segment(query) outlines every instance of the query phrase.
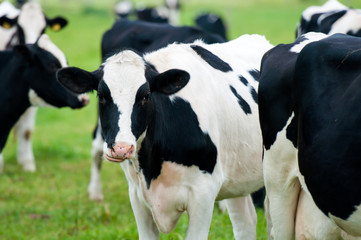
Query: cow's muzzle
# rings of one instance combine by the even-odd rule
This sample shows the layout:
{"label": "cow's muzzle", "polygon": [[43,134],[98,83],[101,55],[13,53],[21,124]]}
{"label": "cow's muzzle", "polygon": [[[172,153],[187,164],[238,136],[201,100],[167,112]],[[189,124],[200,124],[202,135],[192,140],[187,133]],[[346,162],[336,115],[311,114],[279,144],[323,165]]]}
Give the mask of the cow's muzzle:
{"label": "cow's muzzle", "polygon": [[110,156],[107,154],[105,154],[105,158],[110,161],[113,162],[118,162],[116,163],[122,162],[127,159],[129,159],[133,156],[134,150],[134,145],[131,145],[123,143],[116,143],[110,150],[111,156]]}

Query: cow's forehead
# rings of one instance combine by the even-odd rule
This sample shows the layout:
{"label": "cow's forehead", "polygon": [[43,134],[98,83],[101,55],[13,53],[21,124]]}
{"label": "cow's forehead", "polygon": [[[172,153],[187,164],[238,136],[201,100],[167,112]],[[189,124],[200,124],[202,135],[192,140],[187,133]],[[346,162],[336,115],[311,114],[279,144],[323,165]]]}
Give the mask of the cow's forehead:
{"label": "cow's forehead", "polygon": [[32,1],[32,2],[25,3],[21,10],[20,14],[18,18],[18,23],[22,28],[24,32],[25,36],[25,39],[26,43],[34,43],[37,39],[37,38],[41,33],[46,26],[45,17],[42,11],[41,6],[37,3]]}
{"label": "cow's forehead", "polygon": [[135,93],[139,87],[145,83],[146,79],[144,75],[145,69],[145,63],[142,57],[136,53],[129,50],[125,50],[107,59],[104,64],[104,72],[103,79],[109,88],[111,92],[115,92],[118,94],[123,92],[130,93]]}
{"label": "cow's forehead", "polygon": [[42,34],[38,41],[38,46],[43,49],[49,52],[57,58],[63,68],[67,66],[67,62],[66,58],[64,54],[50,39],[47,34]]}

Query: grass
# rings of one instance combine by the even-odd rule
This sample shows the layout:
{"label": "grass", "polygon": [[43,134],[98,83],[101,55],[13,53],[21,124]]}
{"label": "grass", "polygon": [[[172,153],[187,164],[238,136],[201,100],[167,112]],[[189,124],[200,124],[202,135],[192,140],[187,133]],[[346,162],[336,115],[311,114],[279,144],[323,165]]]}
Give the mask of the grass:
{"label": "grass", "polygon": [[[34,173],[25,173],[16,162],[16,142],[11,134],[4,152],[5,164],[4,172],[0,176],[0,239],[137,239],[138,235],[134,217],[130,205],[127,190],[127,183],[120,167],[112,163],[104,162],[102,170],[103,191],[106,199],[101,203],[88,200],[87,188],[90,174],[90,164],[91,134],[96,122],[96,97],[92,93],[90,105],[80,110],[42,108],[38,110],[36,130],[33,136],[34,151],[38,170]],[[183,3],[182,24],[192,24],[196,13],[207,10],[216,12],[224,17],[229,29],[229,38],[233,39],[244,33],[256,33],[265,35],[273,44],[293,42],[296,24],[303,9],[312,4],[321,4],[325,1],[267,0],[238,0],[220,1],[192,0]],[[47,31],[51,38],[65,53],[71,66],[76,66],[89,70],[95,70],[100,65],[100,43],[103,32],[109,28],[115,19],[110,11],[114,1],[109,0],[99,1],[78,1],[42,0],[44,10],[50,18],[60,14],[68,18],[70,24],[59,33]],[[227,214],[215,209],[209,236],[209,239],[233,239],[232,228]],[[183,215],[174,232],[167,235],[162,234],[160,239],[184,239],[187,226],[187,217]],[[262,210],[258,209],[257,239],[266,239],[266,221]],[[346,0],[342,3],[361,8],[361,3],[357,0]],[[143,2],[154,3],[162,3],[162,1],[148,1]]]}

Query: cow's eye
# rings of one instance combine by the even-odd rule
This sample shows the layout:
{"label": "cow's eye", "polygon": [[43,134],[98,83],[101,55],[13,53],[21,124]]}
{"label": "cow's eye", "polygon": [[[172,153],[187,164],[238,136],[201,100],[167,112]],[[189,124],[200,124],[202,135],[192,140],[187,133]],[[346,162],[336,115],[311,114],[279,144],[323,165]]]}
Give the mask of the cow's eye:
{"label": "cow's eye", "polygon": [[150,93],[146,93],[148,94],[144,95],[140,103],[141,105],[142,106],[143,106],[149,102],[150,98]]}

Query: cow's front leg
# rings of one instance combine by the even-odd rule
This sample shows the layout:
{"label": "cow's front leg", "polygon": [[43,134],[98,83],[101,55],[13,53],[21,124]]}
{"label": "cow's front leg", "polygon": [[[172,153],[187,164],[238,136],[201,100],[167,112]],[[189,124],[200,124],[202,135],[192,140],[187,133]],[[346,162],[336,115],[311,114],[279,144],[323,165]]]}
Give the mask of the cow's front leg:
{"label": "cow's front leg", "polygon": [[36,107],[29,107],[25,112],[18,121],[15,126],[15,130],[17,137],[18,141],[17,156],[18,163],[23,166],[24,171],[33,172],[36,170],[35,162],[33,152],[31,138],[32,134],[35,124],[35,120],[37,109]]}
{"label": "cow's front leg", "polygon": [[186,240],[203,240],[208,239],[208,235],[212,217],[215,200],[215,196],[214,198],[210,197],[198,198],[193,200],[189,200],[188,210],[187,208],[189,222],[186,236]]}
{"label": "cow's front leg", "polygon": [[152,240],[159,239],[159,231],[153,219],[151,211],[145,205],[139,198],[137,192],[136,188],[132,183],[128,181],[129,185],[129,192],[130,200],[135,217],[137,225],[139,236],[139,240]]}
{"label": "cow's front leg", "polygon": [[92,144],[92,149],[91,153],[92,157],[91,174],[90,182],[88,188],[89,197],[90,199],[99,201],[103,200],[102,188],[100,175],[101,167],[103,159],[103,146],[104,142],[101,136],[101,131],[98,123],[98,126],[95,131],[94,134],[94,138]]}
{"label": "cow's front leg", "polygon": [[242,240],[256,240],[256,234],[257,216],[254,205],[252,199],[250,195],[249,196],[227,199],[226,204],[229,215],[232,223],[234,235],[235,239]]}

